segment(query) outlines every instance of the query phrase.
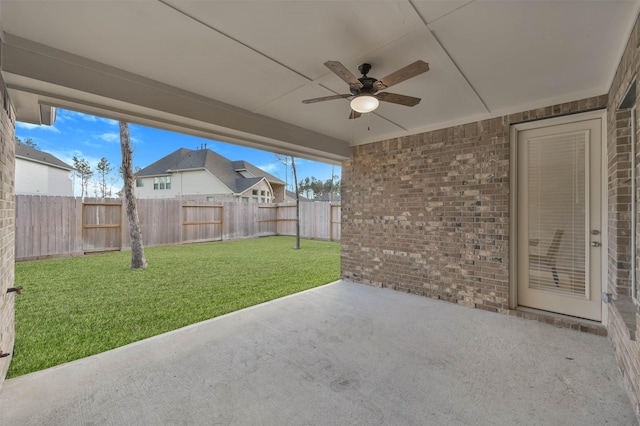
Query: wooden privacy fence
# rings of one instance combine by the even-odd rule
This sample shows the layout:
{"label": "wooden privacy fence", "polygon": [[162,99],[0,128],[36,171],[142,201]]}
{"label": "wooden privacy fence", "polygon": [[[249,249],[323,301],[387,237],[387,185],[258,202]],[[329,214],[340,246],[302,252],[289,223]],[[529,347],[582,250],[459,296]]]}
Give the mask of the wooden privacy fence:
{"label": "wooden privacy fence", "polygon": [[[53,257],[77,256],[85,253],[125,249],[130,247],[129,229],[125,210],[120,199],[81,199],[70,197],[59,197],[16,195],[15,260],[24,260]],[[137,203],[144,243],[146,247],[197,242],[226,240],[278,235],[295,235],[295,205],[281,204],[186,202],[176,199],[139,199]],[[332,205],[326,202],[302,202],[300,206],[300,230],[303,238],[339,241],[341,236],[340,217],[340,205]]]}
{"label": "wooden privacy fence", "polygon": [[90,252],[114,250],[119,250],[122,246],[122,203],[96,202],[85,201],[82,206],[82,232],[83,252]]}
{"label": "wooden privacy fence", "polygon": [[182,242],[195,242],[221,240],[223,233],[223,206],[203,205],[182,205]]}

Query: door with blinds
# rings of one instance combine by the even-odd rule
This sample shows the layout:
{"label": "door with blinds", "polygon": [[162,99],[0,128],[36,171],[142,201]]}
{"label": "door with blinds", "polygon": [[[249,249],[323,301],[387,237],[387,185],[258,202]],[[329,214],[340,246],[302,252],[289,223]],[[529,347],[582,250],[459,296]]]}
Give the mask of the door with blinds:
{"label": "door with blinds", "polygon": [[517,133],[518,272],[517,295],[519,305],[599,321],[601,317],[601,204],[602,183],[601,178],[602,120],[598,118],[564,124],[522,130]]}

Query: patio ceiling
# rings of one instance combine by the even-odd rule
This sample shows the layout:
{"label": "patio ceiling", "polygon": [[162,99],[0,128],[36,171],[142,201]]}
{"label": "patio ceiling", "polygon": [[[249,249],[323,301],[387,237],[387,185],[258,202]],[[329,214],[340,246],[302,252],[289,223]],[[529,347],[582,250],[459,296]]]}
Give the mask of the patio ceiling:
{"label": "patio ceiling", "polygon": [[[168,0],[111,1],[26,1],[0,0],[0,28],[2,32],[2,73],[17,108],[18,120],[40,122],[40,104],[63,107],[230,142],[332,162],[348,158],[350,146],[606,93],[638,11],[638,1],[430,1],[412,0],[378,1],[367,0],[211,1]],[[328,60],[340,60],[356,75],[359,63],[372,63],[371,75],[380,78],[418,59],[429,62],[431,71],[394,86],[390,91],[423,98],[414,109],[384,102],[374,113],[348,121],[349,103],[343,99],[303,106],[303,99],[348,92],[346,84],[322,65]]]}

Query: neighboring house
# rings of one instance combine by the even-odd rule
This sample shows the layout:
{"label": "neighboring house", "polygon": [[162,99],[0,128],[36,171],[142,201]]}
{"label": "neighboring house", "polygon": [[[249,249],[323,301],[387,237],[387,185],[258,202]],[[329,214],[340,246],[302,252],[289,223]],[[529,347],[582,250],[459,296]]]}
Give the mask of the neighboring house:
{"label": "neighboring house", "polygon": [[[286,189],[286,193],[284,202],[289,203],[295,203],[296,201],[296,196],[295,192],[287,190]],[[306,202],[311,201],[309,198],[305,197],[301,194],[300,193],[299,198],[301,202]]]}
{"label": "neighboring house", "polygon": [[15,193],[25,195],[73,196],[73,184],[71,173],[74,168],[50,154],[36,149],[16,141],[15,151],[16,155],[15,170]]}
{"label": "neighboring house", "polygon": [[275,203],[284,201],[285,183],[279,179],[245,161],[232,161],[208,149],[193,150],[181,148],[146,167],[136,173],[136,197],[141,198],[171,198],[200,195],[210,196],[218,200],[231,200],[243,202]]}

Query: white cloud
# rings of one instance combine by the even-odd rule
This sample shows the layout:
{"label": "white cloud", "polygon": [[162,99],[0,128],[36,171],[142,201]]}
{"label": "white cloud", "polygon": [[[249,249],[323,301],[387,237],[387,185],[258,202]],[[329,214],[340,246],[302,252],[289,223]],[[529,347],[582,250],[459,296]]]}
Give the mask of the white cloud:
{"label": "white cloud", "polygon": [[109,133],[104,133],[96,136],[98,137],[98,138],[106,142],[114,142],[119,141],[120,137],[118,133],[112,132],[107,132]]}
{"label": "white cloud", "polygon": [[[92,178],[92,182],[97,177],[96,167],[100,160],[100,158],[86,155],[80,150],[76,149],[61,149],[59,150],[44,150],[67,164],[73,167],[73,158],[74,156],[80,159],[84,158],[89,163],[92,170],[94,170],[94,175]],[[113,168],[110,178],[109,186],[114,194],[121,189],[122,181],[118,171],[119,164],[110,163]],[[80,179],[73,173],[72,178],[74,185],[74,195],[77,196],[81,195]],[[92,197],[95,195],[92,183],[90,183],[88,196]]]}
{"label": "white cloud", "polygon": [[273,174],[279,171],[281,165],[277,163],[269,163],[269,164],[257,166],[260,169],[268,173]]}
{"label": "white cloud", "polygon": [[110,125],[117,126],[119,125],[119,122],[116,120],[110,119],[108,118],[98,117],[100,121],[105,122],[105,123]]}
{"label": "white cloud", "polygon": [[81,150],[77,149],[72,149],[50,150],[44,150],[53,155],[69,165],[73,166],[73,158],[74,156],[80,159],[84,158],[90,165],[93,170],[95,170],[97,165],[100,161],[100,157],[96,157],[84,154]]}
{"label": "white cloud", "polygon": [[56,116],[56,122],[65,123],[63,122],[70,121],[76,121],[76,119],[74,116],[75,113],[71,111],[59,109],[57,109]]}
{"label": "white cloud", "polygon": [[86,121],[93,122],[99,121],[97,120],[99,119],[95,116],[82,113],[76,113],[79,117],[80,118]]}
{"label": "white cloud", "polygon": [[87,146],[91,148],[100,148],[103,146],[99,143],[94,143],[89,141],[85,141],[84,140],[83,145]]}
{"label": "white cloud", "polygon": [[21,122],[16,122],[16,127],[28,130],[39,129],[51,131],[55,133],[60,133],[60,130],[55,127],[56,126],[41,125],[37,125],[29,123]]}
{"label": "white cloud", "polygon": [[61,111],[59,110],[58,114],[58,118],[63,122],[66,120],[74,121],[77,119],[79,119],[90,122],[96,122],[100,121],[109,125],[118,125],[118,121],[104,117],[100,117],[92,115],[74,111],[65,110]]}

